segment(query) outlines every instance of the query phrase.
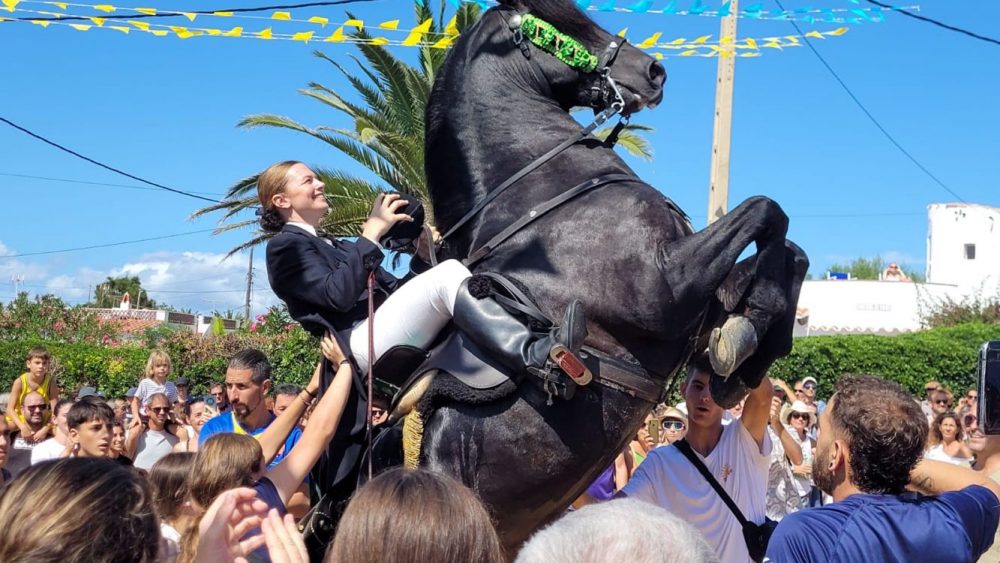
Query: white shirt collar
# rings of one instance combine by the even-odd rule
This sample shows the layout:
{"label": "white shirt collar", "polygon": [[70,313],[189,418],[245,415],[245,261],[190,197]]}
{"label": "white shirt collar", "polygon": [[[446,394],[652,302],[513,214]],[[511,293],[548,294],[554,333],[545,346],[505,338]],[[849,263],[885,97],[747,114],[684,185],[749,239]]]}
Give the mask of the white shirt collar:
{"label": "white shirt collar", "polygon": [[306,231],[312,235],[317,236],[316,229],[311,225],[307,223],[296,221],[287,221],[287,224],[295,226],[301,229]]}

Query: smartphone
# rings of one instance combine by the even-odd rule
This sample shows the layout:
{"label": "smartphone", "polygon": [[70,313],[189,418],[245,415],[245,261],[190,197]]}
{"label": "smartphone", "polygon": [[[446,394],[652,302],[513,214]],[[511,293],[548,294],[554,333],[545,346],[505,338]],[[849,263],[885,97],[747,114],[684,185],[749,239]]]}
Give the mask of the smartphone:
{"label": "smartphone", "polygon": [[652,439],[655,444],[659,444],[660,440],[659,433],[660,433],[661,419],[653,418],[648,422],[647,430]]}
{"label": "smartphone", "polygon": [[211,395],[208,395],[204,397],[204,401],[207,407],[216,408],[217,406],[215,397]]}
{"label": "smartphone", "polygon": [[983,344],[980,350],[978,364],[979,386],[979,398],[978,407],[979,427],[986,435],[1000,435],[1000,341],[990,341]]}

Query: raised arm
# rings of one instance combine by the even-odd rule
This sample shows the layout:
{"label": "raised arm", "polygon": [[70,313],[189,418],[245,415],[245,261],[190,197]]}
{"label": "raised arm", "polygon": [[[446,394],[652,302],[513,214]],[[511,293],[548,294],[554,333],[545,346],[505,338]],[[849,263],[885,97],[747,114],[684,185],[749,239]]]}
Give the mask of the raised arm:
{"label": "raised arm", "polygon": [[768,377],[764,376],[758,386],[750,392],[745,402],[743,411],[740,421],[750,433],[758,445],[762,447],[770,417],[773,393],[773,387]]}
{"label": "raised arm", "polygon": [[322,369],[322,360],[315,367],[311,380],[297,398],[257,438],[262,448],[266,464],[270,463],[278,453],[304,412],[315,397],[319,387],[319,379]]}
{"label": "raised arm", "polygon": [[1000,485],[985,474],[975,471],[970,468],[932,460],[921,460],[911,472],[909,488],[924,494],[931,495],[960,490],[971,485],[979,485],[991,490],[1000,500]]}
{"label": "raised arm", "polygon": [[138,442],[140,435],[144,430],[144,426],[140,418],[137,416],[131,420],[124,447],[124,451],[129,458],[134,460]]}
{"label": "raised arm", "polygon": [[771,402],[770,419],[770,425],[772,429],[778,437],[783,448],[786,457],[792,465],[801,465],[803,462],[803,455],[801,446],[793,438],[781,422],[781,413],[782,401],[777,397],[773,397]]}
{"label": "raised arm", "polygon": [[282,462],[268,472],[268,477],[274,484],[282,500],[286,504],[328,445],[336,429],[351,389],[353,369],[334,338],[328,334],[321,343],[324,356],[337,368],[336,375],[316,407],[302,436],[294,448],[286,456]]}

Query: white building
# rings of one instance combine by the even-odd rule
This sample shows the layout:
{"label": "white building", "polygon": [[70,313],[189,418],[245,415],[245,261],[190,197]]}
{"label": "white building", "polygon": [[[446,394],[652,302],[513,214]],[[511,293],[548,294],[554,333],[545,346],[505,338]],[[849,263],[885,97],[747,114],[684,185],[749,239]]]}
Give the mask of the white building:
{"label": "white building", "polygon": [[945,204],[933,204],[928,207],[927,261],[927,282],[955,285],[965,293],[981,292],[986,295],[996,295],[1000,289],[1000,209],[976,204],[949,203]]}
{"label": "white building", "polygon": [[809,280],[804,282],[800,295],[794,336],[846,333],[891,334],[920,330],[923,315],[938,304],[948,300],[959,302],[972,295],[991,297],[1000,295],[1000,209],[982,205],[981,204],[931,204],[928,208],[927,261],[927,284],[892,281],[844,280]]}

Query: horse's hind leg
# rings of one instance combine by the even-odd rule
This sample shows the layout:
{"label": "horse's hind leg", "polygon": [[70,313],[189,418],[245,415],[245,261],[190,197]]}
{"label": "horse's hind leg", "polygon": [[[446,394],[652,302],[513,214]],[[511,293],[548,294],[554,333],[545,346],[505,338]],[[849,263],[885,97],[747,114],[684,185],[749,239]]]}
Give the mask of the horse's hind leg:
{"label": "horse's hind leg", "polygon": [[663,249],[661,267],[672,293],[674,307],[690,316],[697,309],[701,311],[732,272],[739,256],[753,242],[757,251],[753,277],[742,300],[743,310],[729,320],[710,338],[709,348],[714,370],[727,376],[735,371],[741,363],[753,354],[773,323],[787,309],[786,290],[785,234],[788,224],[788,218],[774,201],[764,197],[756,197],[747,200],[704,230],[667,244]]}

